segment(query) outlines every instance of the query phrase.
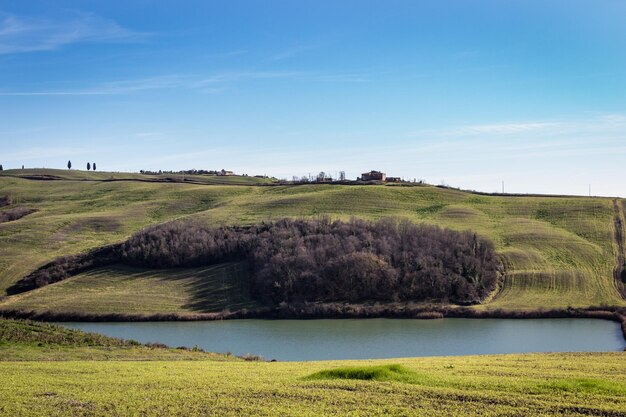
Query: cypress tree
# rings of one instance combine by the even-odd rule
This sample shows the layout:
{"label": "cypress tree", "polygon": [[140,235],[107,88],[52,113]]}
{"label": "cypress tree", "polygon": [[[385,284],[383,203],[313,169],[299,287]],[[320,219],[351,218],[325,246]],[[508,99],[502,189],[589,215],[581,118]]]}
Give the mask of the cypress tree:
{"label": "cypress tree", "polygon": [[91,165],[88,161],[87,166],[87,170],[90,171],[91,169]]}
{"label": "cypress tree", "polygon": [[94,161],[93,166],[93,171],[96,171],[96,164]]}
{"label": "cypress tree", "polygon": [[68,160],[68,164],[67,165],[68,169],[71,169],[72,166],[71,161]]}

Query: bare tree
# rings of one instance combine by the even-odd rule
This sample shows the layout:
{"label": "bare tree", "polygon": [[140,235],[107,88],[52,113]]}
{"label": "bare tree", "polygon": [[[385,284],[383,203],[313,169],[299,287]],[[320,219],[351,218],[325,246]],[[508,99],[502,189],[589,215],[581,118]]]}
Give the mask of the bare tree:
{"label": "bare tree", "polygon": [[346,176],[345,171],[340,171],[339,174],[339,179],[340,181],[344,181],[346,180]]}
{"label": "bare tree", "polygon": [[493,244],[470,232],[458,232],[427,225],[417,225],[405,220],[383,219],[373,223],[355,219],[348,222],[332,221],[329,217],[316,220],[281,219],[274,222],[258,224],[245,229],[230,227],[213,228],[198,221],[178,221],[151,227],[137,233],[122,245],[117,255],[123,263],[153,268],[205,266],[235,260],[245,260],[249,262],[251,274],[250,283],[258,300],[271,302],[332,301],[347,300],[355,302],[368,300],[387,301],[407,301],[434,299],[466,304],[480,302],[497,284],[499,262]]}

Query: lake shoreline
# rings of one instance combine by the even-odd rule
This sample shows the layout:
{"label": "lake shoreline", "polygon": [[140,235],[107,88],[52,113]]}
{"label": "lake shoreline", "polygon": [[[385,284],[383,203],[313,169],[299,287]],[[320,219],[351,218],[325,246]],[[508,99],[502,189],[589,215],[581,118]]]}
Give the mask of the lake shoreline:
{"label": "lake shoreline", "polygon": [[0,310],[0,317],[16,319],[28,319],[46,322],[148,322],[171,321],[204,321],[250,319],[271,319],[275,320],[288,319],[310,320],[315,319],[354,319],[377,318],[414,319],[466,318],[479,319],[510,319],[577,318],[610,320],[619,323],[625,340],[626,340],[626,309],[619,307],[598,307],[537,310],[479,310],[467,307],[420,307],[408,305],[390,305],[380,304],[366,305],[331,303],[296,303],[272,308],[265,308],[250,310],[245,309],[232,312],[228,311],[209,313],[166,313],[144,314],[109,313],[83,313],[43,312],[16,310]]}
{"label": "lake shoreline", "polygon": [[251,353],[269,360],[288,361],[386,359],[405,357],[503,354],[543,352],[610,351],[623,352],[626,346],[618,322],[593,319],[489,319],[447,318],[443,320],[415,320],[384,318],[337,320],[333,319],[289,320],[247,319],[217,321],[94,323],[62,322],[58,324],[67,328],[123,339],[133,339],[141,343],[161,343],[168,346],[195,346],[209,352],[229,352],[240,356]]}

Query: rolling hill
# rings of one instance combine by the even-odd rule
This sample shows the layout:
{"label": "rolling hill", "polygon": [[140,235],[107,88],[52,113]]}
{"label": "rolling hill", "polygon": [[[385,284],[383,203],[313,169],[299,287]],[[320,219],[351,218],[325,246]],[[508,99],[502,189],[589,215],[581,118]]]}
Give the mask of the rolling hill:
{"label": "rolling hill", "polygon": [[[196,218],[214,225],[247,225],[269,219],[329,215],[337,219],[400,217],[416,222],[426,222],[457,230],[471,230],[493,241],[506,266],[507,274],[500,291],[478,308],[514,310],[626,305],[617,285],[623,261],[624,201],[619,199],[558,196],[524,196],[484,195],[430,186],[314,184],[304,185],[271,185],[268,180],[251,177],[186,176],[185,182],[154,180],[154,176],[136,174],[50,170],[16,170],[0,172],[0,197],[9,196],[11,203],[0,211],[20,207],[37,210],[17,220],[0,223],[0,292],[30,272],[59,256],[78,253],[104,245],[122,241],[141,228],[179,218]],[[225,308],[251,305],[239,278],[227,267],[216,272],[128,270],[114,266],[73,277],[63,282],[0,300],[0,309],[83,311],[95,312],[115,310],[122,313],[165,311],[191,312],[220,311]],[[149,292],[156,285],[166,286],[168,297],[162,297],[155,291]],[[219,286],[199,291],[197,287],[219,281]]]}

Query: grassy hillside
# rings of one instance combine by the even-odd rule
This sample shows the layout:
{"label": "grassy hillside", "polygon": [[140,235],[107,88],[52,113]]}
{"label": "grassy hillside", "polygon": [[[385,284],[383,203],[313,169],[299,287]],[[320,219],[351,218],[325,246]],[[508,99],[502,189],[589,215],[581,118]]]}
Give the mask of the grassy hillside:
{"label": "grassy hillside", "polygon": [[514,416],[622,416],[626,409],[626,364],[623,353],[540,354],[355,361],[289,363],[245,362],[117,362],[0,362],[0,372],[9,383],[0,384],[0,416],[124,415],[166,416],[255,416],[282,415],[305,416],[336,415],[368,416],[381,415],[448,416]]}
{"label": "grassy hillside", "polygon": [[[211,360],[230,361],[238,359],[229,355],[210,353],[192,349],[177,349],[143,345],[137,342],[108,337],[102,335],[64,328],[60,326],[21,320],[10,320],[0,318],[0,362],[7,361],[49,361],[72,360],[182,360]],[[0,404],[0,414],[4,405]]]}
{"label": "grassy hillside", "polygon": [[78,313],[90,313],[97,305],[97,312],[104,313],[140,314],[217,312],[227,309],[234,310],[261,307],[250,299],[246,266],[241,264],[223,264],[209,267],[168,270],[144,270],[121,265],[97,269],[77,276],[65,281],[12,297],[2,306],[14,309],[28,310],[35,307],[40,311],[70,311]]}
{"label": "grassy hillside", "polygon": [[[501,293],[482,308],[524,309],[600,305],[626,305],[616,288],[613,275],[618,253],[615,229],[616,206],[623,212],[623,202],[605,198],[484,196],[433,187],[316,185],[263,187],[234,185],[211,185],[130,181],[80,181],[72,180],[38,181],[5,176],[13,171],[5,171],[0,177],[0,196],[9,195],[13,203],[0,211],[20,206],[39,210],[19,220],[0,224],[0,289],[4,289],[39,266],[61,255],[73,254],[108,243],[119,242],[142,227],[180,217],[193,216],[215,224],[248,224],[272,218],[328,214],[336,218],[347,219],[353,216],[371,219],[393,216],[404,217],[416,222],[424,221],[459,230],[472,230],[493,240],[508,269],[508,275]],[[23,308],[41,309],[45,305],[62,307],[69,311],[90,305],[79,300],[92,288],[105,288],[90,306],[94,311],[111,309],[121,299],[120,294],[137,292],[147,282],[157,282],[170,290],[180,271],[142,272],[141,281],[129,282],[134,272],[126,275],[114,268],[109,271],[98,271],[38,290],[32,294],[0,300],[0,308],[18,305]],[[185,288],[168,292],[170,298],[152,302],[145,296],[140,304],[148,310],[158,308],[177,309],[186,304]],[[61,295],[56,286],[78,292],[74,296],[67,292],[63,302],[54,300]],[[209,299],[206,303],[207,312],[221,309],[224,305]],[[107,173],[77,173],[73,171],[66,175],[111,175]],[[95,283],[94,276],[107,277],[103,283]]]}
{"label": "grassy hillside", "polygon": [[171,182],[190,183],[211,184],[234,185],[250,185],[269,184],[273,182],[273,179],[238,175],[228,176],[204,175],[172,174],[149,174],[118,172],[88,171],[74,169],[70,170],[48,169],[14,169],[0,172],[0,175],[12,177],[40,180],[104,181],[121,181],[132,180],[148,182]]}

